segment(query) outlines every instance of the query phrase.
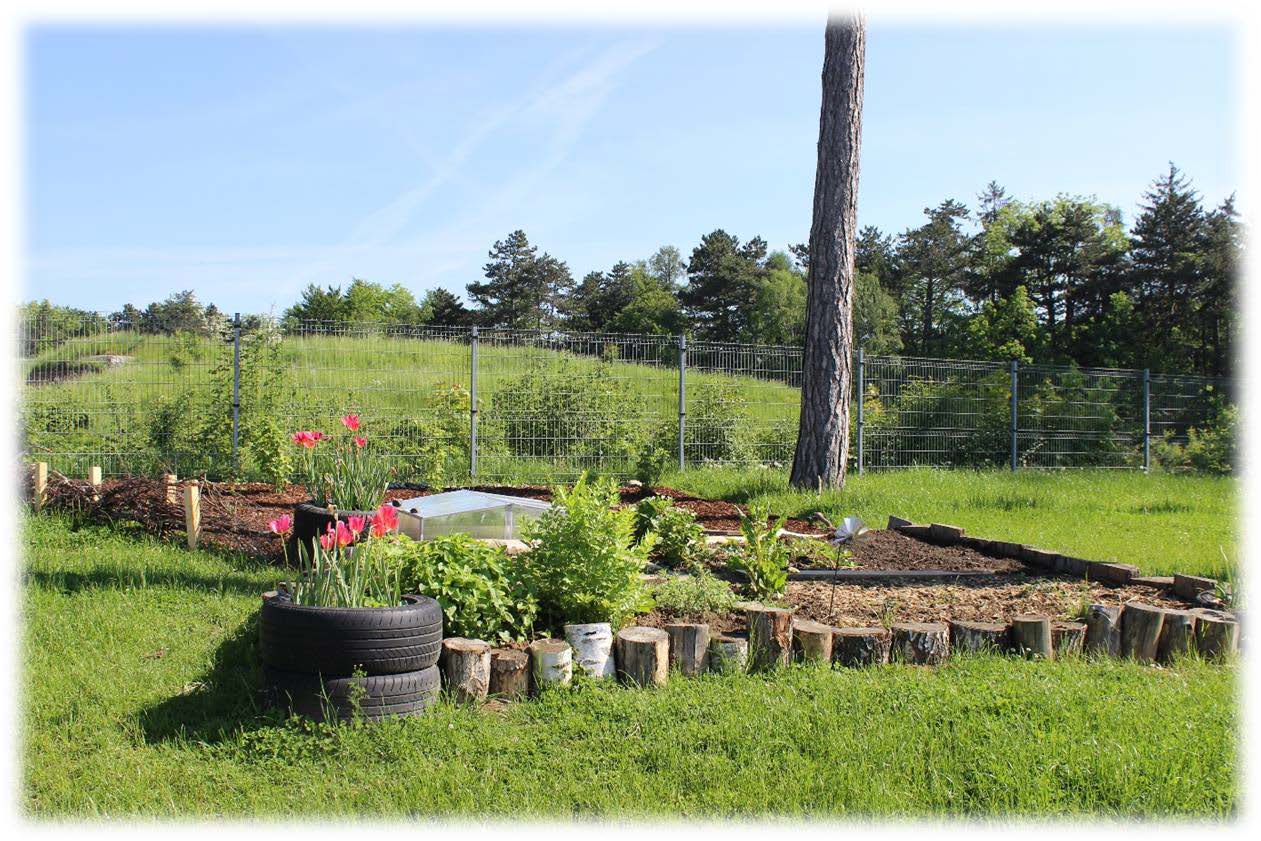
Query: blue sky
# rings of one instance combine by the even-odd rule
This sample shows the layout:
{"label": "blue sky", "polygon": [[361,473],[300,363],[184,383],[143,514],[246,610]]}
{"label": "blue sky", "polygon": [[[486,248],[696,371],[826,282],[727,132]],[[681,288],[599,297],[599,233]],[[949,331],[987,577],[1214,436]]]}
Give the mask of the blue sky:
{"label": "blue sky", "polygon": [[[539,247],[567,261],[575,276],[673,244],[687,256],[702,234],[720,226],[743,239],[760,234],[776,249],[806,239],[810,225],[822,46],[822,27],[769,30],[676,28],[196,28],[43,26],[26,33],[26,272],[24,296],[105,311],[148,302],[187,287],[228,311],[281,313],[307,283],[344,284],[354,276],[422,291],[440,285],[458,291],[480,275],[490,243],[521,227]],[[896,233],[919,222],[923,208],[951,196],[969,203],[991,178],[1023,200],[1082,193],[1121,206],[1129,223],[1141,194],[1172,159],[1214,205],[1238,187],[1236,42],[1224,28],[873,26],[869,28],[859,220]]]}

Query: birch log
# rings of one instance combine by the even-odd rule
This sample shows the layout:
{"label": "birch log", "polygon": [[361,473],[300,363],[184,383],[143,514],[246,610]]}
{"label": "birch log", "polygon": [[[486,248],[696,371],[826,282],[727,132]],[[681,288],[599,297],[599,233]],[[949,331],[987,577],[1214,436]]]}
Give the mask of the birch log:
{"label": "birch log", "polygon": [[533,641],[528,647],[530,660],[530,672],[532,691],[536,693],[544,687],[569,685],[572,678],[572,647],[563,640],[550,638]]}
{"label": "birch log", "polygon": [[613,652],[613,634],[609,623],[590,623],[564,625],[565,638],[574,651],[574,657],[579,667],[588,675],[597,679],[611,679],[615,673],[615,666]]}

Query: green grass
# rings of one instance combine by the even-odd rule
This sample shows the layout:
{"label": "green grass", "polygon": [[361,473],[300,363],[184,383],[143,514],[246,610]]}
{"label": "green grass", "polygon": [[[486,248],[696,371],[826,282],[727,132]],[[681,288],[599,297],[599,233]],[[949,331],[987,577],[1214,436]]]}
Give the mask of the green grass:
{"label": "green grass", "polygon": [[830,519],[855,513],[870,525],[883,528],[890,514],[921,522],[941,522],[956,525],[977,536],[1024,543],[1089,559],[1136,564],[1145,574],[1157,575],[1177,572],[1218,577],[1233,576],[1238,568],[1238,480],[1234,478],[1099,470],[1051,472],[966,471],[921,468],[850,475],[845,491],[818,493],[789,490],[785,471],[712,469],[685,472],[668,477],[669,484],[697,495],[739,502],[767,501],[775,513],[801,517],[822,510]]}
{"label": "green grass", "polygon": [[72,530],[64,517],[27,517],[23,584],[22,805],[31,816],[406,816],[431,814],[488,817],[833,815],[838,816],[1232,816],[1238,807],[1238,669],[1189,661],[1162,670],[1118,662],[1029,663],[1001,658],[964,659],[934,671],[897,666],[865,671],[790,669],[770,677],[676,678],[657,692],[591,686],[555,693],[496,714],[441,705],[428,717],[376,726],[324,730],[264,715],[254,707],[256,617],[260,592],[273,582],[273,572],[246,560],[200,552],[101,527]]}

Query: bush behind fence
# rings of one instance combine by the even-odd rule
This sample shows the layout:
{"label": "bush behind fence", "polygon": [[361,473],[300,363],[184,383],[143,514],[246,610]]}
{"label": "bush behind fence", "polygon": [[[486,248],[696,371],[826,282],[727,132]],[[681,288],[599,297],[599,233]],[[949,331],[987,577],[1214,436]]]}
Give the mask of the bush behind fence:
{"label": "bush behind fence", "polygon": [[[174,471],[183,474],[282,481],[293,473],[291,431],[332,428],[341,413],[362,414],[374,452],[396,464],[400,482],[569,478],[584,470],[626,476],[704,464],[773,465],[790,463],[796,438],[802,368],[801,348],[688,341],[678,336],[574,333],[561,331],[320,322],[279,323],[266,316],[248,316],[195,329],[162,330],[159,326],[86,318],[78,326],[29,320],[21,324],[21,450],[68,474],[82,474],[94,463],[111,475]],[[1231,398],[1229,382],[1199,377],[1008,363],[873,356],[858,354],[851,459],[861,469],[915,466],[1050,468],[1078,467],[1143,468],[1151,448],[1187,442],[1189,430],[1210,425]]]}

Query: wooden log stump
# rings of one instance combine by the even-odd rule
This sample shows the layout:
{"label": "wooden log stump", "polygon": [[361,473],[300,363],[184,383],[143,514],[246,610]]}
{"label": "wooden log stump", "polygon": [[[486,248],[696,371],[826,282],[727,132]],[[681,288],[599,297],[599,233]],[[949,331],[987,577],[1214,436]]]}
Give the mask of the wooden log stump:
{"label": "wooden log stump", "polygon": [[89,466],[88,480],[89,484],[92,489],[92,494],[91,498],[93,502],[99,502],[100,499],[99,490],[102,484],[102,468],[98,466]]}
{"label": "wooden log stump", "polygon": [[949,628],[945,623],[901,623],[892,625],[891,659],[909,664],[920,665],[939,665],[945,661],[949,653]]}
{"label": "wooden log stump", "polygon": [[184,509],[187,545],[190,550],[197,549],[201,533],[201,519],[199,485],[195,482],[191,482],[184,488]]}
{"label": "wooden log stump", "polygon": [[1085,623],[1070,621],[1054,621],[1051,627],[1051,633],[1052,645],[1055,659],[1082,656],[1087,628]]}
{"label": "wooden log stump", "polygon": [[834,662],[845,667],[861,667],[885,664],[889,662],[892,636],[888,629],[872,627],[835,628],[833,635],[833,654]]}
{"label": "wooden log stump", "polygon": [[1121,657],[1121,608],[1094,603],[1089,607],[1085,621],[1086,631],[1083,650],[1086,654]]}
{"label": "wooden log stump", "polygon": [[518,700],[527,696],[529,691],[529,656],[527,652],[519,650],[497,648],[491,650],[489,694],[505,700]]}
{"label": "wooden log stump", "polygon": [[1238,650],[1240,630],[1239,623],[1220,611],[1202,608],[1192,610],[1196,617],[1196,646],[1201,656],[1211,660],[1222,660],[1232,655]]}
{"label": "wooden log stump", "polygon": [[574,658],[578,666],[588,675],[597,679],[610,679],[614,677],[615,671],[613,652],[613,635],[610,623],[589,623],[564,625],[565,638],[574,651]]}
{"label": "wooden log stump", "polygon": [[489,690],[491,674],[491,655],[489,643],[481,640],[456,637],[443,640],[440,662],[442,675],[447,689],[459,703],[475,703],[485,699]]}
{"label": "wooden log stump", "polygon": [[793,630],[793,649],[800,662],[830,664],[832,659],[834,627],[806,619],[794,619],[792,624]]}
{"label": "wooden log stump", "polygon": [[569,643],[559,639],[549,638],[536,640],[529,645],[531,691],[537,693],[546,687],[563,686],[569,685],[572,679],[573,651]]}
{"label": "wooden log stump", "polygon": [[953,620],[949,622],[950,634],[950,644],[952,651],[959,653],[1000,653],[1009,650],[1009,628],[1008,624]]}
{"label": "wooden log stump", "polygon": [[173,504],[177,504],[179,500],[178,476],[174,473],[166,473],[163,477],[167,502]]}
{"label": "wooden log stump", "polygon": [[1011,629],[1011,636],[1013,648],[1016,652],[1028,659],[1052,659],[1054,655],[1051,624],[1050,618],[1045,616],[1021,615],[1013,618]]}
{"label": "wooden log stump", "polygon": [[641,626],[631,626],[621,630],[617,633],[615,656],[617,674],[624,684],[635,686],[662,686],[668,681],[669,661],[669,635],[661,629]]}
{"label": "wooden log stump", "polygon": [[1197,618],[1190,610],[1165,609],[1157,650],[1157,658],[1160,662],[1167,663],[1197,650],[1195,631]]}
{"label": "wooden log stump", "polygon": [[1134,602],[1125,604],[1122,611],[1122,656],[1144,663],[1152,663],[1157,657],[1161,632],[1163,625],[1164,611],[1154,606]]}
{"label": "wooden log stump", "polygon": [[696,676],[706,670],[710,641],[710,629],[707,624],[673,623],[665,626],[669,641],[669,666],[686,676]]}
{"label": "wooden log stump", "polygon": [[749,666],[751,671],[760,671],[776,668],[790,663],[792,651],[792,610],[759,606],[746,611],[749,648]]}
{"label": "wooden log stump", "polygon": [[707,662],[709,671],[720,673],[742,673],[747,670],[748,652],[748,641],[746,637],[732,634],[715,636],[710,639]]}

